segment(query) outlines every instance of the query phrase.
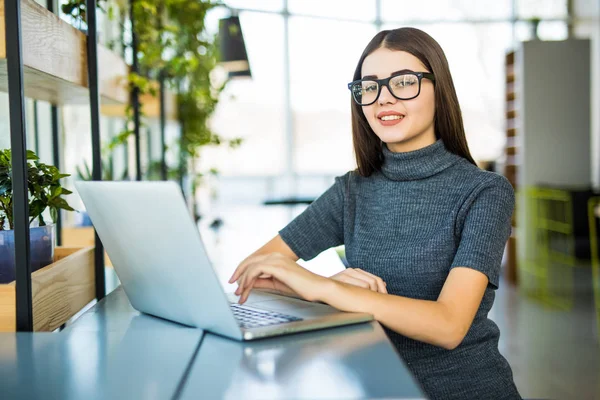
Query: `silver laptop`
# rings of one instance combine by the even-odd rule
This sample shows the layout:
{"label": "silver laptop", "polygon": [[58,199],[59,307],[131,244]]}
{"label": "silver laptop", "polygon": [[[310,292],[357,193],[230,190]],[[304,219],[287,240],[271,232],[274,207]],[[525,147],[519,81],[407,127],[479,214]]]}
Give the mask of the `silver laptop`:
{"label": "silver laptop", "polygon": [[374,318],[369,314],[343,312],[324,304],[310,302],[261,290],[253,290],[244,306],[237,304],[238,295],[225,293],[209,260],[198,230],[189,214],[179,186],[173,182],[75,182],[76,187],[127,295],[133,307],[141,312],[205,330],[238,340],[251,340],[265,337],[370,321]]}

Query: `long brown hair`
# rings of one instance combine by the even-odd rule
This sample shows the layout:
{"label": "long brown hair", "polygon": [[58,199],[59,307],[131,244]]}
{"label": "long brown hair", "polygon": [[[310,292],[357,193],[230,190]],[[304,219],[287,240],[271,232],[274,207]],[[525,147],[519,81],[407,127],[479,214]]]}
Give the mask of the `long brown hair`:
{"label": "long brown hair", "polygon": [[[434,93],[435,109],[434,123],[436,139],[442,139],[445,146],[449,151],[462,157],[475,164],[467,145],[461,111],[446,57],[442,49],[436,41],[426,33],[416,28],[400,28],[398,29],[381,31],[373,38],[362,53],[354,74],[353,81],[361,79],[361,70],[365,58],[377,49],[383,47],[391,50],[404,51],[411,54],[420,60],[427,69],[435,75]],[[360,106],[351,99],[352,129],[354,150],[358,168],[359,174],[363,176],[369,176],[374,172],[380,170],[383,160],[382,143],[371,128]]]}

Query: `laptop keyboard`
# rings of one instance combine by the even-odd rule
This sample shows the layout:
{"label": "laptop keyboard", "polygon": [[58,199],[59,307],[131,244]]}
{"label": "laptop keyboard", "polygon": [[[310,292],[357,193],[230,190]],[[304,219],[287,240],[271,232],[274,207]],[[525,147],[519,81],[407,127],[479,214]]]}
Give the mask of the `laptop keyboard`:
{"label": "laptop keyboard", "polygon": [[234,303],[229,303],[232,311],[241,328],[254,328],[302,320],[302,318],[266,310],[259,310]]}

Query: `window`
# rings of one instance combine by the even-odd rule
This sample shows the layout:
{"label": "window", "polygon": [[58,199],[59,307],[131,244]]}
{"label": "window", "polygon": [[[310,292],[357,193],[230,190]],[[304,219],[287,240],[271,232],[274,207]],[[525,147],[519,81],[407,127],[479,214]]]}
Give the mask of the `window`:
{"label": "window", "polygon": [[242,8],[255,10],[270,11],[281,11],[283,8],[283,0],[225,0],[224,3],[228,6],[234,8]]}
{"label": "window", "polygon": [[382,20],[388,22],[394,23],[396,28],[402,26],[402,22],[431,21],[458,21],[482,19],[509,19],[512,15],[512,0],[481,1],[479,0],[428,0],[416,2],[405,2],[394,0],[382,0]]}
{"label": "window", "polygon": [[517,3],[517,17],[523,19],[538,18],[542,19],[549,18],[567,18],[567,0],[519,0]]}
{"label": "window", "polygon": [[364,48],[375,34],[375,27],[371,24],[331,21],[300,17],[292,17],[290,21],[290,52],[291,98],[294,126],[294,143],[295,171],[301,174],[312,173],[342,173],[355,167],[352,146],[350,112],[351,97],[346,84],[352,80],[355,68]]}
{"label": "window", "polygon": [[206,171],[211,168],[216,168],[224,175],[277,175],[283,173],[284,167],[285,129],[283,31],[283,18],[278,15],[250,12],[241,12],[240,20],[251,67],[252,79],[236,79],[229,82],[221,97],[211,123],[213,130],[225,138],[240,137],[244,139],[243,145],[237,149],[230,149],[223,146],[203,149],[200,161],[200,169]]}
{"label": "window", "polygon": [[345,19],[365,21],[371,22],[375,20],[376,8],[374,0],[339,0],[317,1],[295,0],[288,0],[288,6],[289,12],[293,14],[297,14],[309,16],[317,16],[330,17],[338,19]]}
{"label": "window", "polygon": [[472,155],[477,160],[489,160],[496,159],[502,154],[505,142],[503,130],[504,126],[504,56],[511,44],[511,23],[500,23],[473,24],[461,23],[429,24],[414,27],[421,29],[429,34],[440,44],[448,60],[454,84],[461,107],[467,138]]}

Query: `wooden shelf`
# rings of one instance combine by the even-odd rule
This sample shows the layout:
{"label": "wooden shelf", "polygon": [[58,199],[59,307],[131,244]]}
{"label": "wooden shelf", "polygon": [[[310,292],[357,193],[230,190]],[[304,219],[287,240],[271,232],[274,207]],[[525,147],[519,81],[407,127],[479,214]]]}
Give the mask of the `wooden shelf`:
{"label": "wooden shelf", "polygon": [[[94,247],[78,248],[55,247],[55,262],[32,273],[31,277],[32,295],[33,323],[34,331],[52,331],[60,326],[95,298]],[[0,285],[0,332],[8,332],[15,331],[16,298],[16,287],[14,282]]]}
{"label": "wooden shelf", "polygon": [[[95,232],[92,226],[87,226],[83,227],[62,227],[62,245],[66,247],[80,248],[91,247],[95,246]],[[112,263],[105,250],[105,267],[112,267]]]}
{"label": "wooden shelf", "polygon": [[[157,92],[157,97],[147,94],[140,96],[140,104],[142,104],[142,112],[145,117],[150,118],[160,118],[160,102],[158,92],[158,82],[152,82]],[[177,121],[177,95],[173,92],[169,90],[166,90],[165,97],[165,114],[167,120]],[[126,106],[122,105],[108,104],[101,105],[101,114],[110,117],[125,117],[125,110]]]}
{"label": "wooden shelf", "polygon": [[[515,73],[515,51],[507,52],[505,57],[506,79],[506,132],[507,140],[505,169],[504,174],[516,191],[518,184],[517,180],[518,176],[517,173],[518,167],[516,158],[517,148],[515,137],[517,133],[516,128],[516,115],[515,100],[516,96]],[[510,283],[516,284],[518,280],[517,267],[516,230],[517,229],[513,228],[506,247],[506,261],[505,276]],[[516,209],[511,218],[511,226],[516,227]]]}
{"label": "wooden shelf", "polygon": [[[89,99],[87,69],[87,36],[44,8],[33,0],[21,0],[22,53],[24,68],[24,77],[25,95],[30,98],[46,101],[55,104],[87,103]],[[99,84],[101,99],[104,103],[120,104],[128,102],[128,91],[124,84],[129,69],[124,60],[99,44],[98,48]],[[8,91],[4,4],[5,0],[0,0],[0,91]]]}

